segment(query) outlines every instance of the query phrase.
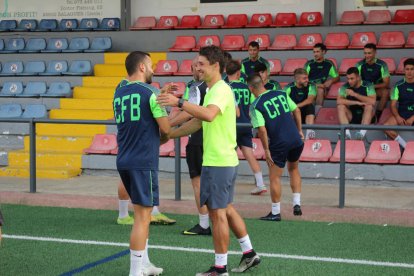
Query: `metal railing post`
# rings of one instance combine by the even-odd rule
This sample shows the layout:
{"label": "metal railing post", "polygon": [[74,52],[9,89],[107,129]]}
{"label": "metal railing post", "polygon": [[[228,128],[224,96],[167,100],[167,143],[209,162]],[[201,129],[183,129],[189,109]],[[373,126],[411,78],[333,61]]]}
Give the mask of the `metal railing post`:
{"label": "metal railing post", "polygon": [[29,125],[30,123],[30,150],[29,154],[30,166],[30,193],[36,193],[36,124],[34,120],[35,119],[31,119]]}
{"label": "metal railing post", "polygon": [[344,208],[345,202],[345,146],[346,142],[345,137],[345,126],[341,126],[340,131],[340,165],[339,186],[339,208]]}
{"label": "metal railing post", "polygon": [[175,199],[176,201],[180,201],[181,199],[181,140],[180,138],[176,138],[175,141]]}

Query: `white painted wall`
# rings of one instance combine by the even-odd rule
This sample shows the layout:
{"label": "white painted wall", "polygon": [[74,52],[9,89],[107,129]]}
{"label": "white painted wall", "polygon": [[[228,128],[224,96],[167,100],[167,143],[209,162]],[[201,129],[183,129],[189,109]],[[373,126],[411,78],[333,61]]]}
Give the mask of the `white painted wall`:
{"label": "white painted wall", "polygon": [[414,5],[400,6],[393,6],[385,7],[387,6],[382,6],[364,7],[363,2],[362,0],[336,0],[337,2],[337,20],[339,20],[342,14],[342,12],[348,10],[348,11],[353,10],[361,10],[365,12],[365,15],[367,15],[369,10],[381,10],[386,9],[390,10],[392,15],[394,14],[395,10],[400,9],[413,9]]}

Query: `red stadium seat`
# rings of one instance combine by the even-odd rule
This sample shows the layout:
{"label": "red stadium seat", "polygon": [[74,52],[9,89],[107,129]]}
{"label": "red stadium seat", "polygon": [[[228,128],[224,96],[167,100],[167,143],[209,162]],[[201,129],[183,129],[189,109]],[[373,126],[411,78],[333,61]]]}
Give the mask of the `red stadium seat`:
{"label": "red stadium seat", "polygon": [[181,22],[178,25],[173,28],[178,29],[191,29],[198,28],[200,25],[201,27],[201,19],[199,15],[185,15],[181,18]]}
{"label": "red stadium seat", "polygon": [[222,42],[221,47],[223,50],[232,51],[236,51],[240,50],[244,47],[245,43],[245,41],[243,35],[224,35]]}
{"label": "red stadium seat", "polygon": [[368,13],[366,22],[365,20],[364,23],[365,24],[389,24],[391,20],[391,12],[388,10],[370,10]]}
{"label": "red stadium seat", "polygon": [[196,40],[194,36],[177,36],[173,46],[170,49],[169,47],[169,51],[181,52],[190,51],[196,46]]}
{"label": "red stadium seat", "polygon": [[303,12],[300,17],[298,23],[297,22],[296,26],[314,26],[321,25],[322,23],[322,14],[319,12]]}
{"label": "red stadium seat", "polygon": [[[364,141],[358,140],[346,140],[345,143],[345,161],[348,163],[362,163],[364,159],[366,156],[366,152],[365,148]],[[330,162],[340,162],[340,149],[341,141],[338,141],[335,148],[334,152],[331,158],[330,157]]]}
{"label": "red stadium seat", "polygon": [[[181,145],[180,148],[180,157],[186,157],[186,147],[188,143],[188,136],[184,136],[180,138]],[[175,147],[174,145],[174,150],[171,152],[170,152],[169,156],[175,157]],[[174,143],[176,142],[173,139]]]}
{"label": "red stadium seat", "polygon": [[192,67],[192,60],[182,60],[182,61],[177,72],[173,73],[173,75],[184,76],[191,76],[192,74],[191,65]]}
{"label": "red stadium seat", "polygon": [[176,16],[161,16],[156,25],[153,29],[172,29],[176,26],[178,25],[178,17]]}
{"label": "red stadium seat", "polygon": [[360,10],[356,10],[358,11],[344,11],[341,16],[341,19],[336,23],[339,25],[357,25],[362,24],[365,18],[364,16],[364,12]]}
{"label": "red stadium seat", "polygon": [[272,23],[272,15],[269,13],[264,13],[262,14],[253,14],[249,23],[249,24],[246,25],[246,27],[250,28],[269,27]]}
{"label": "red stadium seat", "polygon": [[300,161],[319,162],[327,162],[332,155],[332,149],[331,144],[329,140],[306,140],[304,144],[304,148],[300,157]]}
{"label": "red stadium seat", "polygon": [[352,37],[352,39],[350,44],[348,48],[353,49],[363,49],[364,46],[368,43],[372,43],[376,44],[377,42],[376,37],[374,32],[356,32]]}
{"label": "red stadium seat", "polygon": [[414,164],[414,141],[409,141],[407,143],[402,156],[400,160],[400,164],[410,164],[410,165]]}
{"label": "red stadium seat", "polygon": [[388,69],[390,74],[394,74],[396,69],[396,65],[394,59],[392,58],[382,58],[380,59],[387,63]]}
{"label": "red stadium seat", "polygon": [[172,139],[168,140],[164,145],[163,143],[160,147],[160,151],[159,155],[162,156],[168,156],[173,152],[175,147],[174,144],[174,140]]}
{"label": "red stadium seat", "polygon": [[281,65],[281,61],[278,59],[268,59],[268,60],[270,67],[270,75],[279,75],[281,71],[282,67]]}
{"label": "red stadium seat", "polygon": [[326,60],[330,60],[334,65],[336,69],[338,68],[337,61],[335,58],[329,58]]}
{"label": "red stadium seat", "polygon": [[268,34],[251,34],[253,35],[249,35],[245,45],[242,49],[243,50],[247,50],[248,48],[248,44],[253,41],[255,41],[259,43],[260,50],[266,50],[270,45],[270,39]]}
{"label": "red stadium seat", "polygon": [[160,89],[160,83],[158,82],[152,82],[151,85],[156,88],[159,89]]}
{"label": "red stadium seat", "polygon": [[326,99],[334,99],[336,100],[339,93],[339,89],[344,85],[344,82],[339,82],[332,84],[327,94]]}
{"label": "red stadium seat", "polygon": [[215,28],[219,28],[224,25],[224,16],[221,14],[217,14],[213,15],[206,15],[204,18],[202,24],[197,28],[208,28],[212,29]]}
{"label": "red stadium seat", "polygon": [[113,155],[117,155],[118,153],[118,147],[117,147],[109,152],[111,153],[109,154]]}
{"label": "red stadium seat", "polygon": [[342,58],[341,64],[338,71],[340,75],[345,75],[348,68],[353,67],[357,64],[356,63],[360,61],[362,59],[360,58],[344,58],[343,60]]}
{"label": "red stadium seat", "polygon": [[349,45],[350,42],[349,39],[348,33],[342,32],[340,33],[328,33],[325,38],[324,44],[326,45],[327,49],[346,49]]}
{"label": "red stadium seat", "polygon": [[220,47],[220,38],[216,35],[207,35],[205,36],[200,36],[198,41],[196,47],[191,50],[196,51],[200,51],[198,50],[202,47],[214,45]]}
{"label": "red stadium seat", "polygon": [[163,85],[165,86],[171,84],[173,84],[177,86],[177,91],[174,92],[174,95],[177,97],[182,97],[184,93],[186,88],[186,84],[183,82],[167,82]]}
{"label": "red stadium seat", "polygon": [[[262,144],[260,139],[256,138],[254,138],[252,139],[253,149],[252,147],[254,157],[258,160],[266,159],[265,158],[265,152]],[[246,159],[239,147],[237,149],[238,158],[242,160]]]}
{"label": "red stadium seat", "polygon": [[377,124],[380,125],[384,125],[385,122],[392,116],[393,116],[391,111],[390,107],[386,107],[388,108],[385,108],[381,114],[381,115]]}
{"label": "red stadium seat", "polygon": [[174,75],[172,74],[178,71],[178,62],[175,60],[159,60],[154,71],[154,75],[159,75],[157,76],[166,75]]}
{"label": "red stadium seat", "polygon": [[368,153],[364,161],[366,163],[392,164],[395,164],[399,162],[401,154],[400,148],[398,142],[394,141],[382,140],[384,141],[373,141],[370,146]]}
{"label": "red stadium seat", "polygon": [[271,46],[268,47],[268,50],[282,50],[293,49],[297,44],[296,36],[293,34],[278,34],[280,35],[276,35],[274,40]]}
{"label": "red stadium seat", "polygon": [[405,48],[414,48],[414,31],[410,31],[412,32],[409,32],[405,46]]}
{"label": "red stadium seat", "polygon": [[414,23],[414,9],[408,9],[406,10],[396,10],[396,11],[393,18],[390,23],[393,24],[410,24]]}
{"label": "red stadium seat", "polygon": [[404,47],[405,41],[404,33],[400,31],[391,31],[389,32],[382,32],[380,35],[379,42],[378,40],[377,48],[400,48]]}
{"label": "red stadium seat", "polygon": [[315,124],[332,125],[338,125],[339,123],[337,111],[337,108],[335,107],[330,108],[322,107],[319,111],[315,119]]}
{"label": "red stadium seat", "polygon": [[318,43],[322,43],[323,39],[322,40],[322,35],[319,33],[310,33],[306,34],[303,34],[301,35],[297,44],[298,45],[293,48],[296,49],[301,49],[303,50],[308,49],[312,49],[315,44]]}
{"label": "red stadium seat", "polygon": [[248,18],[246,14],[232,14],[228,15],[225,25],[222,26],[222,28],[241,28],[245,27],[248,23]]}
{"label": "red stadium seat", "polygon": [[294,70],[298,68],[303,68],[308,59],[305,58],[288,58],[285,62],[282,70],[280,73],[280,75],[293,75]]}
{"label": "red stadium seat", "polygon": [[93,139],[91,146],[88,148],[83,150],[84,153],[89,154],[111,154],[111,150],[113,150],[117,148],[117,139],[115,134],[96,134]]}
{"label": "red stadium seat", "polygon": [[131,30],[135,30],[150,29],[155,27],[156,25],[156,18],[153,16],[147,16],[143,17],[138,17],[135,22],[134,25],[129,28]]}
{"label": "red stadium seat", "polygon": [[278,13],[275,18],[274,24],[271,25],[271,27],[288,27],[296,25],[297,21],[297,18],[296,13]]}
{"label": "red stadium seat", "polygon": [[404,75],[404,61],[408,58],[406,57],[404,58],[402,58],[400,59],[398,67],[395,73],[400,75]]}
{"label": "red stadium seat", "polygon": [[279,83],[282,89],[284,89],[286,85],[290,84],[287,82],[281,82]]}

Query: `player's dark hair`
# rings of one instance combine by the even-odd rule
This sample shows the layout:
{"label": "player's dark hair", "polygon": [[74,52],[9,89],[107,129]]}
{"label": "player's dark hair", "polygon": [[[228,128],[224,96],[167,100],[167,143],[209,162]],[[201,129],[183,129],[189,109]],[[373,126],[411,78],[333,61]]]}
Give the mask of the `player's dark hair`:
{"label": "player's dark hair", "polygon": [[231,60],[232,60],[232,55],[227,51],[223,51],[223,54],[226,62],[227,62]]}
{"label": "player's dark hair", "polygon": [[259,87],[263,86],[263,81],[259,73],[253,73],[247,77],[246,81],[249,86],[251,86],[256,89],[261,88]]}
{"label": "player's dark hair", "polygon": [[364,47],[364,49],[371,49],[376,50],[377,49],[376,44],[372,43],[367,43]]}
{"label": "player's dark hair", "polygon": [[351,67],[347,69],[346,74],[347,75],[356,74],[354,75],[359,75],[359,71],[357,67]]}
{"label": "player's dark hair", "polygon": [[225,60],[223,52],[219,47],[213,45],[200,48],[200,53],[199,51],[200,56],[204,56],[209,62],[210,66],[211,65],[217,62],[219,63],[220,71],[220,73],[223,73],[225,65]]}
{"label": "player's dark hair", "polygon": [[235,60],[231,60],[227,62],[226,67],[226,71],[227,75],[233,75],[239,71],[241,70],[241,65],[239,61]]}
{"label": "player's dark hair", "polygon": [[137,70],[137,66],[141,63],[143,63],[146,56],[150,57],[150,55],[148,53],[140,51],[136,51],[132,52],[127,56],[125,61],[125,65],[128,75],[129,76],[133,75],[136,71]]}
{"label": "player's dark hair", "polygon": [[260,44],[256,41],[252,41],[247,45],[250,47],[258,48],[259,49],[260,48]]}
{"label": "player's dark hair", "polygon": [[317,43],[312,47],[315,48],[320,48],[321,50],[326,52],[327,50],[327,48],[325,44],[321,43]]}
{"label": "player's dark hair", "polygon": [[266,71],[268,70],[265,64],[260,62],[256,64],[254,68],[254,72],[257,73],[261,72]]}
{"label": "player's dark hair", "polygon": [[414,58],[407,58],[404,62],[404,64],[403,62],[404,67],[408,65],[410,65],[414,66]]}
{"label": "player's dark hair", "polygon": [[298,75],[308,75],[308,72],[303,68],[296,68],[293,73],[295,77]]}

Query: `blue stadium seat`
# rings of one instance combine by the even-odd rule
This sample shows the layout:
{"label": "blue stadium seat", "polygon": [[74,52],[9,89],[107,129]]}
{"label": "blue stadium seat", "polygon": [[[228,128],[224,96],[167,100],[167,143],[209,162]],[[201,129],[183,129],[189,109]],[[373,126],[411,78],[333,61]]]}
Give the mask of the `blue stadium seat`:
{"label": "blue stadium seat", "polygon": [[89,49],[88,49],[83,52],[104,52],[110,50],[112,46],[112,41],[110,37],[97,37],[93,38]]}
{"label": "blue stadium seat", "polygon": [[0,105],[0,118],[17,118],[21,117],[22,113],[22,108],[20,104],[4,104]]}
{"label": "blue stadium seat", "polygon": [[22,115],[20,116],[23,118],[46,118],[47,116],[47,110],[45,105],[41,104],[29,104],[25,106],[25,109]]}
{"label": "blue stadium seat", "polygon": [[94,29],[96,30],[111,31],[116,31],[120,29],[120,19],[118,18],[103,18],[98,28]]}
{"label": "blue stadium seat", "polygon": [[0,95],[2,97],[13,97],[22,94],[23,90],[23,86],[22,82],[18,81],[12,81],[10,82],[4,82],[3,85]]}
{"label": "blue stadium seat", "polygon": [[11,61],[3,64],[3,66],[2,70],[0,74],[2,76],[12,76],[17,75],[23,72],[23,62],[21,61]]}
{"label": "blue stadium seat", "polygon": [[13,39],[9,39],[5,44],[5,47],[3,51],[0,52],[2,53],[14,53],[24,49],[25,47],[25,42],[23,38],[11,38]]}
{"label": "blue stadium seat", "polygon": [[18,75],[37,75],[41,73],[45,72],[46,68],[45,62],[43,61],[29,61],[24,64],[24,68],[23,72]]}
{"label": "blue stadium seat", "polygon": [[73,60],[68,71],[63,73],[65,75],[90,75],[92,72],[92,66],[90,61],[88,60],[75,60],[74,62]]}
{"label": "blue stadium seat", "polygon": [[32,82],[28,82],[25,87],[22,94],[20,94],[17,96],[24,97],[37,97],[42,96],[46,93],[47,89],[46,83],[42,81],[34,81]]}
{"label": "blue stadium seat", "polygon": [[44,96],[45,97],[65,97],[70,96],[71,92],[71,87],[69,82],[51,82],[49,88]]}
{"label": "blue stadium seat", "polygon": [[38,23],[37,20],[33,19],[23,19],[19,22],[18,27],[14,30],[17,31],[35,31],[37,27]]}
{"label": "blue stadium seat", "polygon": [[46,40],[43,38],[32,38],[28,39],[24,49],[19,51],[19,52],[24,53],[30,53],[39,52],[42,50],[46,49]]}
{"label": "blue stadium seat", "polygon": [[36,31],[53,31],[57,29],[58,27],[58,23],[56,19],[41,19],[39,23],[38,28],[37,27]]}
{"label": "blue stadium seat", "polygon": [[15,20],[2,20],[0,23],[0,32],[14,31],[17,27],[17,21]]}
{"label": "blue stadium seat", "polygon": [[42,52],[50,53],[51,52],[62,52],[62,50],[66,50],[68,47],[68,42],[66,38],[50,38],[47,43],[47,45],[46,49],[41,51]]}
{"label": "blue stadium seat", "polygon": [[0,39],[0,52],[4,50],[4,45],[5,47],[4,43],[4,40],[2,39]]}
{"label": "blue stadium seat", "polygon": [[53,61],[50,61],[47,65],[47,67],[46,72],[38,74],[40,75],[51,76],[56,75],[60,75],[63,73],[67,72],[68,68],[68,64],[66,60],[57,60]]}
{"label": "blue stadium seat", "polygon": [[90,43],[89,44],[89,39],[86,37],[74,37],[76,38],[72,38],[69,44],[68,49],[62,51],[65,52],[82,52],[85,50],[89,49]]}
{"label": "blue stadium seat", "polygon": [[98,28],[99,24],[99,22],[97,18],[85,18],[81,20],[80,23],[79,27],[75,30],[73,31],[91,31]]}
{"label": "blue stadium seat", "polygon": [[74,30],[78,28],[78,20],[76,19],[61,19],[58,29],[55,30],[58,31],[70,31]]}

